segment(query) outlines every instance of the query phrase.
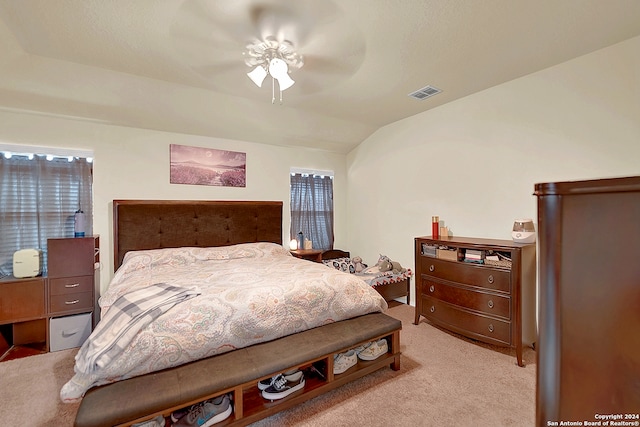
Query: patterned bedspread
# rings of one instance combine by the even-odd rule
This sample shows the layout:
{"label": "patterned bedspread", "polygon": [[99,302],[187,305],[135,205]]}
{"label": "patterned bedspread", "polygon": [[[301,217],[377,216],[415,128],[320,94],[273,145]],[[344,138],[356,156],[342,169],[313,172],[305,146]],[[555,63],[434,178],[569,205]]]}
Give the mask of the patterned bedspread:
{"label": "patterned bedspread", "polygon": [[272,340],[301,331],[372,312],[387,310],[387,304],[381,296],[361,279],[354,275],[327,268],[321,264],[295,258],[284,247],[271,243],[255,243],[215,248],[183,248],[128,252],[104,295],[100,299],[103,320],[119,297],[139,289],[163,283],[196,290],[199,295],[175,305],[139,331],[107,365],[92,369],[85,368],[86,363],[77,363],[88,357],[93,350],[93,332],[76,356],[75,375],[60,390],[61,399],[66,402],[77,401],[91,387],[149,373],[258,343]]}

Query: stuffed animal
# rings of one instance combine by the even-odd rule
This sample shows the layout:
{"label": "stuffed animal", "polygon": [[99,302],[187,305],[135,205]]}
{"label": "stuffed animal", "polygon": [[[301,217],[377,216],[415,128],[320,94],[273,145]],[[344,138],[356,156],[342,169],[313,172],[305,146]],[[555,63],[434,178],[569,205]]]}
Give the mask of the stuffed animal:
{"label": "stuffed animal", "polygon": [[359,273],[363,271],[368,266],[362,262],[362,258],[358,256],[357,256],[353,258],[352,259],[352,264],[354,265],[355,269],[355,273]]}
{"label": "stuffed animal", "polygon": [[380,271],[390,271],[395,274],[398,274],[403,273],[407,271],[405,267],[404,269],[399,262],[393,261],[388,257],[384,255],[380,254],[379,261],[378,259],[378,264],[385,263],[383,262],[388,262],[390,265],[390,267],[385,269]]}
{"label": "stuffed animal", "polygon": [[371,267],[365,268],[362,272],[362,273],[367,274],[377,274],[392,270],[392,265],[389,261],[384,259],[380,259],[377,264]]}

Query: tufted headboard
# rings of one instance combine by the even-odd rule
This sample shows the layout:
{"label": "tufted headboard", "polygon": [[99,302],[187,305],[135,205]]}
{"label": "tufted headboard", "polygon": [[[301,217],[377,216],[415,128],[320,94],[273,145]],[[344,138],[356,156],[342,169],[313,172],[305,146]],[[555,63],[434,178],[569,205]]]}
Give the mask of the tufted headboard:
{"label": "tufted headboard", "polygon": [[126,252],[136,250],[182,247],[204,247],[225,246],[242,243],[267,242],[282,244],[282,215],[283,201],[194,201],[160,200],[113,200],[114,239],[114,262],[115,270],[119,267]]}

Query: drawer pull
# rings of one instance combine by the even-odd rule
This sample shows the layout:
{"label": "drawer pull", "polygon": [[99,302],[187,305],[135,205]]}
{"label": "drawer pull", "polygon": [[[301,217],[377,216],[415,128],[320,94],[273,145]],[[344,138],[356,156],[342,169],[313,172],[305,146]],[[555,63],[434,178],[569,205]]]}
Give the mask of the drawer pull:
{"label": "drawer pull", "polygon": [[434,265],[430,265],[429,270],[431,272],[433,272],[435,270],[435,266]]}
{"label": "drawer pull", "polygon": [[488,306],[491,310],[494,306],[494,304],[492,300],[489,300],[488,302]]}
{"label": "drawer pull", "polygon": [[435,312],[435,307],[433,306],[430,307],[430,311],[431,313]]}
{"label": "drawer pull", "polygon": [[79,282],[74,284],[67,284],[66,283],[65,288],[74,288],[80,286]]}
{"label": "drawer pull", "polygon": [[78,299],[71,301],[65,301],[65,304],[68,305],[72,305],[76,304],[80,302],[80,300],[76,300]]}
{"label": "drawer pull", "polygon": [[494,330],[494,328],[493,324],[489,324],[488,329],[490,333],[491,331],[491,334]]}
{"label": "drawer pull", "polygon": [[429,289],[429,291],[433,293],[435,289],[434,285],[431,285]]}
{"label": "drawer pull", "polygon": [[489,283],[492,284],[494,283],[494,279],[493,275],[489,275],[487,280],[488,280]]}

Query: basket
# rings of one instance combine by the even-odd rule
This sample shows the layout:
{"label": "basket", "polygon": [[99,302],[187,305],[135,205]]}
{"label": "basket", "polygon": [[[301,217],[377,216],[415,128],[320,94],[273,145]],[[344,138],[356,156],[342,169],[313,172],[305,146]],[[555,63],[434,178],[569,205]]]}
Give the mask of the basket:
{"label": "basket", "polygon": [[512,261],[508,260],[491,260],[485,259],[484,262],[486,265],[490,265],[505,268],[511,269],[512,263]]}

